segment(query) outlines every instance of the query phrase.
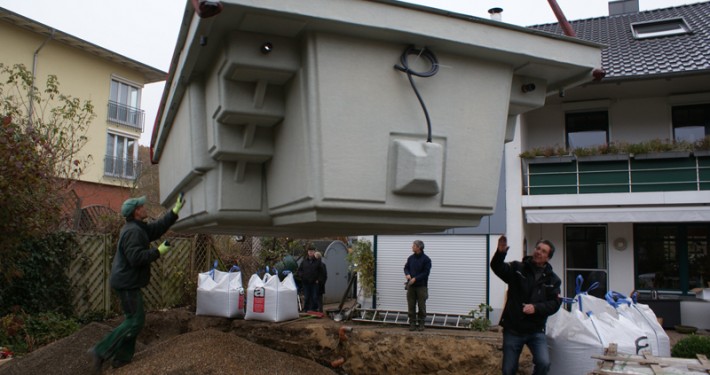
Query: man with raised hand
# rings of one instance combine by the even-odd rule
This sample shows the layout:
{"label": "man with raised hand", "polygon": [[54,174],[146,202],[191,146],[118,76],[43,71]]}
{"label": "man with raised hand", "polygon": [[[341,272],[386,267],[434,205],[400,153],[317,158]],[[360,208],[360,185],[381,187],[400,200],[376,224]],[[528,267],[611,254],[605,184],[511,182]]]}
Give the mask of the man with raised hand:
{"label": "man with raised hand", "polygon": [[509,249],[506,237],[502,236],[498,239],[497,249],[491,261],[490,266],[494,273],[508,285],[507,298],[500,324],[503,328],[503,352],[502,375],[513,375],[517,373],[519,357],[525,344],[532,352],[534,368],[533,375],[546,375],[550,368],[550,360],[545,331],[547,318],[557,312],[561,305],[560,294],[561,279],[553,272],[551,265],[547,262],[554,256],[555,247],[549,240],[539,240],[532,255],[524,257],[522,261],[503,262]]}
{"label": "man with raised hand", "polygon": [[166,240],[156,248],[151,248],[150,243],[160,238],[178,220],[178,214],[185,203],[182,192],[178,197],[174,207],[158,220],[148,223],[144,221],[148,216],[145,205],[146,196],[128,199],[122,204],[121,213],[126,221],[120,232],[117,250],[113,260],[110,280],[110,284],[119,297],[125,317],[124,321],[92,348],[88,351],[93,358],[94,372],[100,374],[104,362],[110,359],[112,367],[118,368],[130,363],[135,352],[136,340],[143,327],[145,320],[143,298],[141,289],[149,284],[151,269],[151,264],[169,251],[170,245]]}

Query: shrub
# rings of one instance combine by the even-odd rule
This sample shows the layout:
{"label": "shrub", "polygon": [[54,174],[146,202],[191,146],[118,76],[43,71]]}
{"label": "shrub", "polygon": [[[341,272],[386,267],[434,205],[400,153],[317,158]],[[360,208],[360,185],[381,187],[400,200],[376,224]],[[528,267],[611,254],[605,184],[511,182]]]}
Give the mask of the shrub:
{"label": "shrub", "polygon": [[484,303],[481,303],[477,310],[471,310],[469,313],[470,321],[468,327],[472,330],[483,332],[488,330],[491,325],[491,321],[487,317],[487,313],[493,311],[492,307]]}
{"label": "shrub", "polygon": [[352,268],[351,269],[359,274],[358,282],[362,288],[363,292],[366,297],[372,296],[375,291],[375,282],[374,278],[375,272],[375,267],[374,254],[372,250],[371,242],[367,241],[359,241],[354,244],[353,250],[347,255],[347,259]]}
{"label": "shrub", "polygon": [[710,357],[710,337],[702,336],[692,334],[678,341],[673,347],[671,351],[672,357],[685,358],[697,358],[695,354],[703,354]]}
{"label": "shrub", "polygon": [[80,327],[79,323],[75,320],[58,313],[52,312],[46,312],[33,315],[30,315],[21,310],[15,312],[4,316],[0,319],[0,341],[12,351],[16,354],[21,354],[30,352],[40,347],[72,334],[77,331]]}
{"label": "shrub", "polygon": [[66,271],[74,256],[74,252],[78,245],[73,234],[65,232],[56,232],[43,237],[24,241],[22,245],[25,256],[15,262],[14,277],[9,281],[0,284],[0,316],[14,311],[18,308],[31,314],[42,312],[53,311],[69,316],[73,314],[71,291],[71,283]]}

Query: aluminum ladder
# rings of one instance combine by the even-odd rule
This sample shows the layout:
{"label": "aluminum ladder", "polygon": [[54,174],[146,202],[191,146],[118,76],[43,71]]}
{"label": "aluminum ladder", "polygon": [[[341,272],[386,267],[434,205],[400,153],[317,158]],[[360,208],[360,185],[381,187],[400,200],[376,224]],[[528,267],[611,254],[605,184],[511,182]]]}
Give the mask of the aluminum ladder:
{"label": "aluminum ladder", "polygon": [[[409,325],[408,313],[404,311],[373,309],[368,309],[360,308],[355,311],[351,318],[352,321],[371,323]],[[470,315],[453,314],[443,313],[427,313],[424,324],[428,327],[434,327],[453,328],[468,329],[472,319]]]}

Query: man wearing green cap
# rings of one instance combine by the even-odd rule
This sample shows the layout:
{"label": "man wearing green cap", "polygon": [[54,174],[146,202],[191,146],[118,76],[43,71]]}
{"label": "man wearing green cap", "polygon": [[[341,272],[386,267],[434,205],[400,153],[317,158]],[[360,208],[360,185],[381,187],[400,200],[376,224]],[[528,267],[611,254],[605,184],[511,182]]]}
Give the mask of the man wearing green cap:
{"label": "man wearing green cap", "polygon": [[93,358],[94,371],[100,373],[104,362],[113,358],[111,363],[114,368],[122,367],[132,360],[135,350],[136,340],[144,324],[145,319],[141,289],[149,283],[152,262],[156,261],[170,249],[168,242],[164,242],[157,248],[151,248],[150,243],[160,238],[175,222],[178,218],[178,214],[184,203],[183,195],[180,194],[173,208],[161,218],[153,222],[147,223],[143,221],[148,217],[145,206],[146,196],[128,199],[122,204],[121,213],[126,221],[120,232],[117,251],[113,261],[110,279],[110,285],[116,292],[120,300],[125,317],[124,322],[117,327],[92,348],[89,352]]}

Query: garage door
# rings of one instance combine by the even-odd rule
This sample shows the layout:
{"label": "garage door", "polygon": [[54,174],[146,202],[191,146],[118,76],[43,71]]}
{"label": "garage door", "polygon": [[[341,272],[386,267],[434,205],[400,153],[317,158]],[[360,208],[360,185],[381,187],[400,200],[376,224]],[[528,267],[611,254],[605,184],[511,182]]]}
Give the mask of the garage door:
{"label": "garage door", "polygon": [[421,236],[376,236],[377,251],[376,282],[377,296],[376,303],[378,309],[387,310],[407,311],[406,292],[404,288],[404,277],[403,268],[408,256],[412,254],[411,245],[414,240],[419,239],[425,243],[425,253],[432,259],[432,268],[429,280],[429,298],[427,302],[427,312],[432,313],[467,314],[481,303],[487,303],[487,274],[488,266],[487,235],[423,235]]}

